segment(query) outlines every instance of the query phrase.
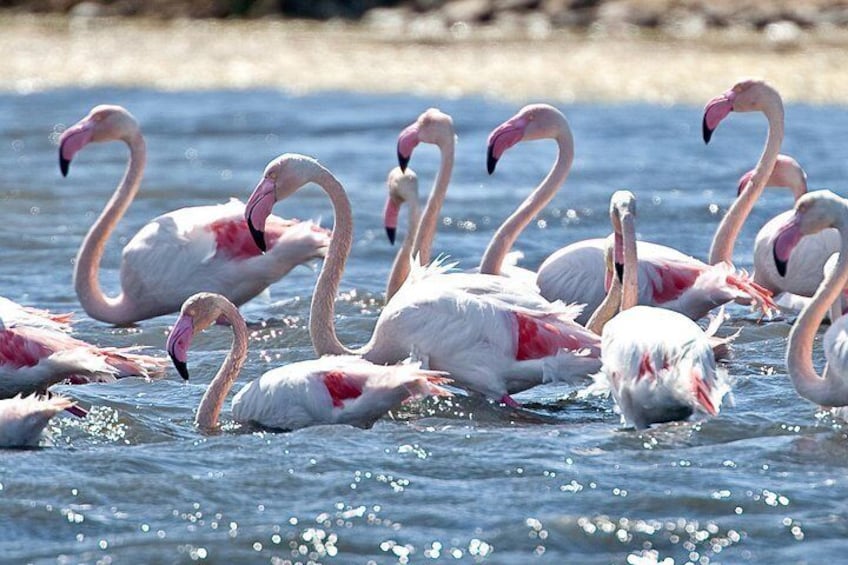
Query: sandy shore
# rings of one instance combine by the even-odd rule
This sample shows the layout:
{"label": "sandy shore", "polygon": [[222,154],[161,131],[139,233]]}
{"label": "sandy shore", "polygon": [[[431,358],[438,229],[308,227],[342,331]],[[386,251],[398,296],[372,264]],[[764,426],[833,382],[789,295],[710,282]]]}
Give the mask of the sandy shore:
{"label": "sandy shore", "polygon": [[781,48],[754,32],[702,36],[696,39],[651,38],[644,36],[593,36],[551,30],[534,39],[517,32],[460,29],[446,37],[411,36],[405,31],[359,25],[309,24],[274,21],[160,21],[89,18],[7,16],[0,19],[0,89],[27,92],[58,87],[111,85],[152,87],[165,90],[270,87],[294,92],[339,89],[367,92],[407,92],[445,96],[480,95],[509,100],[606,101],[637,100],[661,103],[686,102],[700,104],[738,79],[751,76],[766,78],[776,85],[788,101],[848,104],[848,34],[804,36]]}

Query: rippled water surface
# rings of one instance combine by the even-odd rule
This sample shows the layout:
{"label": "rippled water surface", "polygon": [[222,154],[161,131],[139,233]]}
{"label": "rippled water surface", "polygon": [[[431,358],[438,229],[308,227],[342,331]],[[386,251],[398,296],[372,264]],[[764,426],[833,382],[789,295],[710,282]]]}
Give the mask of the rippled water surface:
{"label": "rippled water surface", "polygon": [[[116,384],[58,388],[94,407],[86,420],[56,417],[42,449],[0,452],[0,554],[3,562],[326,562],[349,563],[547,562],[820,562],[843,555],[848,527],[848,441],[844,425],[795,394],[783,366],[787,321],[759,324],[755,315],[735,305],[726,332],[743,329],[728,369],[735,380],[735,403],[710,422],[661,425],[644,432],[622,430],[609,400],[578,400],[568,387],[540,387],[517,396],[529,408],[520,414],[471,397],[411,404],[367,430],[338,426],[271,434],[238,428],[224,409],[224,430],[211,436],[193,429],[193,410],[231,343],[230,329],[218,326],[197,337],[191,355],[194,379],[186,385],[172,371],[159,383],[128,379]],[[396,134],[430,104],[453,114],[459,138],[455,173],[435,248],[470,266],[475,265],[495,227],[542,177],[556,153],[552,142],[525,143],[508,151],[494,176],[485,175],[485,137],[518,108],[482,99],[433,99],[330,94],[293,97],[270,91],[186,93],[102,90],[61,90],[28,96],[0,95],[0,294],[29,305],[76,313],[78,336],[107,345],[145,344],[160,352],[174,315],[145,321],[132,328],[114,328],[91,320],[81,311],[72,288],[72,263],[83,236],[123,173],[127,150],[119,144],[91,145],[76,157],[67,180],[59,177],[56,135],[100,102],[122,103],[140,119],[149,147],[148,167],[141,192],[109,242],[101,278],[108,291],[117,289],[120,248],[148,219],[172,209],[248,197],[267,162],[282,152],[311,153],[334,172],[350,192],[355,214],[355,242],[338,305],[339,333],[347,343],[365,343],[381,307],[385,280],[394,250],[385,240],[381,220],[386,172],[394,165]],[[554,201],[518,241],[527,265],[535,268],[550,252],[569,242],[608,233],[607,202],[612,189],[631,188],[639,198],[639,235],[705,258],[716,223],[736,193],[736,178],[757,161],[765,134],[765,120],[759,115],[731,115],[705,148],[700,138],[700,107],[570,105],[562,107],[573,127],[577,154],[571,176]],[[246,381],[275,366],[313,356],[306,327],[315,271],[300,267],[243,310],[251,325],[251,352],[241,380]],[[807,167],[811,188],[845,189],[847,113],[843,108],[788,106],[785,150]],[[792,205],[789,192],[774,190],[764,196],[735,250],[738,265],[750,268],[753,235],[766,219]],[[330,203],[319,189],[306,189],[274,210],[280,215],[332,219]],[[439,163],[436,148],[420,145],[412,163],[427,190]]]}

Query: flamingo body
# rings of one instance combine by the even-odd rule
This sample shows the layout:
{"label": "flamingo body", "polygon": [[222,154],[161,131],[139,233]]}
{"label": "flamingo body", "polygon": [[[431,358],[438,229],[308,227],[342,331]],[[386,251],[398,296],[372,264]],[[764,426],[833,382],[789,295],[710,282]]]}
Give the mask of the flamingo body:
{"label": "flamingo body", "polygon": [[4,297],[0,296],[0,326],[5,327],[9,327],[13,325],[23,325],[65,332],[70,331],[70,326],[72,319],[72,314],[68,313],[64,314],[55,314],[45,310],[20,305],[15,302]]}
{"label": "flamingo body", "polygon": [[177,311],[188,297],[200,291],[214,292],[226,295],[238,306],[262,292],[264,288],[285,275],[296,266],[311,259],[323,257],[329,240],[329,232],[311,222],[301,222],[273,216],[269,226],[269,251],[264,255],[255,245],[244,218],[244,203],[233,198],[226,204],[182,208],[157,217],[144,226],[123,249],[121,271],[121,286],[145,318]]}
{"label": "flamingo body", "polygon": [[448,394],[438,384],[446,380],[430,372],[421,372],[417,364],[395,365],[375,365],[357,356],[325,356],[318,359],[298,362],[271,370],[242,388],[232,401],[233,416],[236,420],[274,429],[292,430],[314,425],[329,424],[346,424],[369,428],[374,422],[412,396],[439,395]]}
{"label": "flamingo body", "polygon": [[164,369],[164,360],[144,355],[139,355],[120,348],[100,348],[57,331],[19,325],[0,329],[0,398],[8,398],[18,394],[28,394],[44,391],[47,387],[67,379],[75,384],[95,381],[110,382],[118,378],[130,376],[152,377],[161,376]]}
{"label": "flamingo body", "polygon": [[73,401],[59,396],[54,396],[47,398],[40,398],[34,395],[23,397],[19,396],[11,398],[0,400],[0,448],[17,447],[31,447],[37,445],[43,431],[50,419],[58,413],[73,406]]}
{"label": "flamingo body", "polygon": [[[638,262],[638,304],[665,308],[682,314],[692,319],[699,319],[718,306],[732,300],[749,300],[762,305],[764,310],[773,306],[769,292],[757,286],[743,273],[738,273],[725,262],[711,266],[672,248],[640,240],[637,244]],[[584,324],[606,295],[605,280],[604,239],[589,239],[566,246],[551,255],[539,268],[537,282],[541,293],[546,299],[587,305],[576,321]]]}
{"label": "flamingo body", "polygon": [[729,388],[723,373],[717,370],[710,342],[700,327],[687,317],[669,310],[644,306],[636,306],[618,314],[604,327],[602,340],[603,360],[602,372],[606,375],[612,393],[620,410],[623,424],[641,429],[651,424],[683,419],[697,413],[707,417],[716,415]]}
{"label": "flamingo body", "polygon": [[573,321],[581,309],[550,303],[532,293],[520,282],[499,276],[461,273],[441,273],[432,267],[416,269],[382,312],[375,330],[375,349],[365,355],[374,362],[383,363],[410,354],[423,361],[428,368],[448,372],[457,384],[495,399],[550,381],[569,380],[588,375],[599,366],[599,337]]}

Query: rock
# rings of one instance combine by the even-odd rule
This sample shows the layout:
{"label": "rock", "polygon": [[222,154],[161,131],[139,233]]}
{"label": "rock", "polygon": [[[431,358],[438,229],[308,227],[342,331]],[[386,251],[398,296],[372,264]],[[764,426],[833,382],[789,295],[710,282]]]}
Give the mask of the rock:
{"label": "rock", "polygon": [[491,20],[494,14],[492,5],[490,0],[456,0],[445,4],[440,11],[445,20],[450,24],[461,21],[468,22],[483,22]]}
{"label": "rock", "polygon": [[765,26],[764,31],[767,39],[772,46],[778,49],[793,49],[799,46],[802,33],[800,26],[792,21],[782,20],[783,21],[773,22]]}

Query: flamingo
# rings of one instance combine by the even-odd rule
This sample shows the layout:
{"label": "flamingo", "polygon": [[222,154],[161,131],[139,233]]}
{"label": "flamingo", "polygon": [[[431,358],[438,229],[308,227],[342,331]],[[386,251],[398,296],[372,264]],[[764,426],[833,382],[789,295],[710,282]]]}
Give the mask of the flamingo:
{"label": "flamingo", "polygon": [[[398,137],[397,152],[399,165],[402,171],[406,170],[414,149],[420,142],[436,145],[439,149],[441,157],[440,167],[417,230],[412,249],[412,256],[417,256],[420,262],[425,265],[429,262],[439,214],[445,199],[454,161],[455,143],[456,136],[451,117],[437,109],[431,108],[424,112],[411,124],[402,131]],[[519,280],[528,286],[528,290],[536,291],[533,273],[516,265],[520,252],[508,252],[518,234],[512,235],[502,227],[492,238],[488,248],[498,250],[491,252],[492,271],[487,274],[499,274]],[[409,253],[397,256],[398,277],[409,270],[408,263]],[[520,231],[530,218],[516,228]],[[479,269],[471,272],[485,272]],[[504,224],[510,222],[509,218]]]}
{"label": "flamingo", "polygon": [[139,189],[146,160],[146,148],[138,123],[127,110],[119,106],[102,105],[93,108],[87,116],[64,132],[60,138],[59,159],[62,174],[67,175],[70,161],[87,143],[120,140],[128,145],[130,153],[127,171],[111,200],[89,231],[81,247],[75,264],[74,281],[77,294],[84,309],[92,318],[112,324],[125,325],[177,311],[186,298],[201,290],[220,292],[240,306],[299,264],[324,255],[329,239],[328,232],[312,223],[271,217],[268,229],[271,251],[263,256],[256,250],[243,218],[244,205],[234,199],[225,204],[184,208],[157,217],[141,229],[124,248],[121,267],[121,293],[114,297],[105,296],[98,281],[98,272],[106,241]]}
{"label": "flamingo", "polygon": [[611,198],[610,214],[615,232],[614,255],[618,265],[623,255],[623,281],[621,293],[621,312],[604,325],[602,332],[602,374],[607,383],[597,388],[607,387],[612,393],[621,415],[623,425],[643,429],[652,424],[685,419],[697,413],[702,416],[714,416],[719,412],[723,397],[730,389],[723,371],[717,368],[710,333],[717,325],[705,333],[696,323],[684,315],[667,309],[637,304],[638,288],[637,247],[635,239],[635,197],[628,191],[617,191]]}
{"label": "flamingo", "polygon": [[[565,380],[586,375],[598,366],[599,336],[572,322],[580,308],[547,303],[544,299],[528,297],[523,286],[503,277],[490,275],[455,273],[445,274],[446,267],[438,262],[426,266],[414,265],[409,277],[381,312],[371,339],[360,349],[352,350],[342,345],[336,334],[334,324],[334,301],[352,242],[352,217],[350,203],[340,182],[313,158],[288,153],[269,163],[264,177],[246,204],[246,218],[260,248],[264,245],[263,232],[264,223],[275,202],[288,197],[308,182],[315,182],[327,193],[334,207],[333,237],[313,295],[310,317],[310,335],[318,355],[358,355],[377,364],[397,363],[412,353],[430,369],[447,372],[458,385],[513,406],[518,405],[509,395],[552,379]],[[467,277],[474,277],[474,284],[466,284]]]}
{"label": "flamingo", "polygon": [[[732,260],[733,248],[742,225],[767,184],[773,168],[779,164],[778,156],[784,133],[784,114],[782,100],[779,93],[770,85],[762,81],[746,80],[735,85],[728,91],[710,100],[704,109],[703,128],[704,142],[709,142],[716,127],[731,111],[742,112],[760,111],[765,115],[769,126],[765,147],[758,163],[751,174],[745,179],[745,185],[718,227],[710,251],[710,263]],[[776,228],[792,216],[792,211],[787,211],[766,224],[757,236],[754,249],[754,282],[776,294],[785,292],[802,296],[811,296],[821,283],[824,263],[830,255],[839,249],[839,236],[835,230],[825,230],[803,241],[801,250],[793,256],[794,266],[785,277],[777,271],[772,253]],[[797,185],[802,184],[796,177],[792,182]],[[798,175],[797,171],[786,171],[791,175]],[[802,183],[806,191],[806,178]]]}
{"label": "flamingo", "polygon": [[793,267],[792,256],[798,252],[799,242],[813,234],[819,233],[829,228],[837,229],[840,239],[839,258],[833,270],[826,275],[810,301],[802,310],[790,332],[787,346],[786,359],[788,373],[798,394],[804,398],[825,407],[839,407],[840,416],[845,417],[848,400],[848,316],[842,316],[833,321],[826,332],[822,343],[827,364],[821,377],[814,370],[812,357],[816,332],[829,308],[840,298],[848,280],[848,201],[829,191],[822,190],[808,193],[800,198],[795,204],[793,215],[779,228],[774,241],[773,252],[777,271],[782,275],[789,274]]}
{"label": "flamingo", "polygon": [[[232,400],[232,413],[236,421],[274,429],[291,430],[322,424],[346,424],[368,428],[378,419],[410,398],[430,395],[451,396],[441,385],[450,381],[437,372],[421,370],[419,364],[375,365],[357,356],[325,356],[318,359],[294,363],[268,371],[242,388]],[[187,299],[167,340],[166,348],[181,376],[188,380],[187,354],[193,336],[223,317],[233,329],[234,338],[230,352],[207,388],[196,413],[195,424],[202,429],[216,429],[225,398],[239,375],[247,356],[248,334],[246,325],[236,306],[222,295],[202,291]]]}
{"label": "flamingo", "polygon": [[[671,248],[647,242],[639,242],[639,304],[660,306],[680,312],[694,319],[702,318],[712,309],[732,300],[752,301],[768,313],[774,306],[770,293],[752,282],[745,273],[737,271],[728,263],[711,266]],[[567,124],[555,108],[538,104],[525,107],[490,133],[488,140],[488,169],[491,174],[506,150],[523,140],[546,138],[556,139],[560,149],[552,169],[533,193],[499,229],[488,248],[481,263],[481,272],[497,273],[501,261],[520,231],[547,203],[567,178],[573,158],[573,150],[565,150],[571,143],[570,130],[567,137],[562,131]],[[597,238],[572,243],[551,254],[540,266],[535,281],[542,296],[547,299],[587,305],[576,322],[586,323],[591,313],[595,311],[606,294],[604,283],[604,238]]]}
{"label": "flamingo", "polygon": [[0,400],[0,448],[19,447],[32,447],[37,446],[43,430],[51,418],[60,412],[72,408],[75,404],[69,399],[56,395],[49,397],[39,397],[35,394],[25,397],[19,395],[13,398],[4,399]]}
{"label": "flamingo", "polygon": [[408,230],[403,242],[396,256],[387,282],[386,297],[387,302],[391,299],[406,279],[410,270],[410,257],[416,252],[420,258],[420,252],[413,250],[421,214],[418,196],[418,184],[417,175],[408,167],[404,172],[397,166],[390,171],[387,180],[388,195],[384,211],[384,224],[389,241],[394,244],[396,234],[398,218],[402,204],[409,202]]}
{"label": "flamingo", "polygon": [[135,376],[154,378],[163,375],[165,361],[160,358],[132,353],[132,348],[99,347],[72,337],[61,331],[15,323],[7,325],[3,320],[0,324],[0,398],[9,398],[19,394],[44,393],[48,387],[66,380],[78,384],[95,381],[110,382],[123,377]]}

